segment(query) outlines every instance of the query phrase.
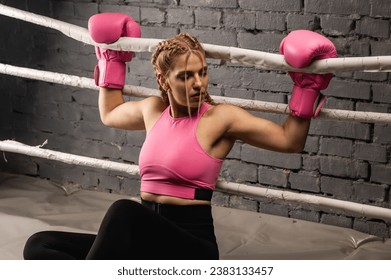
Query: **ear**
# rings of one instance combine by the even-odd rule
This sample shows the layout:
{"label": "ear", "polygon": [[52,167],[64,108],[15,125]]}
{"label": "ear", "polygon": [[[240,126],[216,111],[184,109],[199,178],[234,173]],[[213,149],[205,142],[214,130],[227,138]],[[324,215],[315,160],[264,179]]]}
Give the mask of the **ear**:
{"label": "ear", "polygon": [[158,73],[157,76],[157,80],[161,87],[165,90],[169,89],[168,88],[168,84],[166,78],[160,73]]}

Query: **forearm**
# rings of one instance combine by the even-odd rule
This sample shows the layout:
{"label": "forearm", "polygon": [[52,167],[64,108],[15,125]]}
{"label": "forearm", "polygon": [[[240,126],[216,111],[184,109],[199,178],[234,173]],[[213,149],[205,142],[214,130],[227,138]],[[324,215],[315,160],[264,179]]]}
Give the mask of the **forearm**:
{"label": "forearm", "polygon": [[103,123],[107,125],[110,121],[110,116],[111,114],[114,110],[116,108],[125,102],[124,97],[123,99],[122,91],[117,89],[113,89],[105,88],[101,87],[99,93],[99,100],[98,102],[100,117]]}
{"label": "forearm", "polygon": [[311,120],[309,119],[303,119],[290,115],[289,115],[282,127],[284,131],[284,135],[289,147],[288,152],[301,152],[304,148],[308,134],[309,129]]}

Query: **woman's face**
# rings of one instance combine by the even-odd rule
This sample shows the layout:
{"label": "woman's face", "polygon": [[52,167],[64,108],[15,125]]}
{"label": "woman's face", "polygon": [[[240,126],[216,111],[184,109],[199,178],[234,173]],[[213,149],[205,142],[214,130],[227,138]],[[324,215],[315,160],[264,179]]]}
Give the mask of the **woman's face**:
{"label": "woman's face", "polygon": [[205,59],[202,55],[199,56],[191,52],[190,55],[186,54],[179,56],[176,60],[176,64],[170,72],[167,78],[167,84],[170,90],[168,91],[169,99],[172,110],[173,117],[180,117],[189,115],[189,109],[191,111],[198,110],[200,104],[204,101],[208,83],[207,67]]}

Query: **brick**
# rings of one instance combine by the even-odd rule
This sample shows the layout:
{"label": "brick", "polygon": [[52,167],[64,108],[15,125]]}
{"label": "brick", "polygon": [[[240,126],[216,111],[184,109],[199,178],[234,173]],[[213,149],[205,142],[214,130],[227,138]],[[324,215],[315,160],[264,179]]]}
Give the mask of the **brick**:
{"label": "brick", "polygon": [[240,160],[241,148],[241,143],[238,141],[236,141],[233,147],[229,153],[226,157],[226,159],[236,159]]}
{"label": "brick", "polygon": [[288,31],[298,30],[302,29],[307,30],[311,30],[313,31],[319,28],[319,20],[315,15],[305,14],[295,14],[291,13],[293,14],[288,14],[286,21]]}
{"label": "brick", "polygon": [[338,98],[332,97],[328,97],[326,100],[326,102],[323,107],[324,108],[342,110],[349,110],[353,111],[354,109],[354,102],[350,100],[346,100]]}
{"label": "brick", "polygon": [[311,192],[315,193],[319,193],[320,191],[320,182],[319,177],[313,174],[305,172],[301,173],[291,173],[289,177],[290,188],[298,190]]}
{"label": "brick", "polygon": [[292,83],[290,79],[287,75],[277,75],[269,73],[260,73],[252,71],[244,71],[241,80],[241,88],[260,90],[264,91],[277,92],[290,92],[292,89]]}
{"label": "brick", "polygon": [[286,104],[287,102],[286,94],[285,96],[284,94],[277,92],[267,92],[255,91],[254,94],[254,100],[256,100],[268,102],[282,103]]}
{"label": "brick", "polygon": [[195,25],[198,26],[217,27],[219,27],[222,16],[222,12],[213,10],[208,10],[198,9],[194,11],[195,17]]}
{"label": "brick", "polygon": [[298,219],[302,220],[309,221],[317,223],[319,222],[320,216],[319,212],[311,211],[303,209],[294,209],[289,211],[289,217],[294,219]]}
{"label": "brick", "polygon": [[253,90],[237,88],[229,88],[225,90],[225,96],[227,97],[231,97],[236,98],[253,100],[254,98],[254,92]]}
{"label": "brick", "polygon": [[303,160],[303,165],[302,169],[308,171],[315,171],[319,170],[320,167],[319,158],[314,156],[304,155],[302,156]]}
{"label": "brick", "polygon": [[387,114],[391,106],[390,104],[384,104],[368,103],[364,103],[358,102],[356,105],[356,111],[372,112],[383,113]]}
{"label": "brick", "polygon": [[278,52],[280,43],[285,36],[281,34],[271,33],[261,33],[255,34],[247,32],[239,32],[238,37],[239,47],[246,49],[257,50],[265,52]]}
{"label": "brick", "polygon": [[269,151],[267,150],[256,148],[247,144],[243,144],[242,149],[241,156],[243,161],[264,165],[290,169],[300,169],[302,161],[300,154],[287,154]]}
{"label": "brick", "polygon": [[349,139],[366,140],[370,140],[370,126],[367,124],[363,124],[355,122],[347,122],[328,120],[323,120],[317,119],[311,123],[310,132],[311,135],[316,135],[336,137],[340,137]]}
{"label": "brick", "polygon": [[288,185],[288,178],[289,172],[285,170],[260,167],[258,170],[258,182],[263,185],[270,185],[282,187],[286,188]]}
{"label": "brick", "polygon": [[187,32],[198,38],[201,43],[204,43],[225,46],[234,47],[238,46],[237,45],[236,35],[234,31],[216,30],[211,30],[191,29],[187,29],[183,28],[180,32]]}
{"label": "brick", "polygon": [[322,137],[320,141],[320,153],[323,154],[334,155],[344,157],[350,157],[352,154],[353,148],[353,144],[351,140],[347,140],[334,138],[328,138]]}
{"label": "brick", "polygon": [[209,82],[212,84],[221,84],[228,85],[228,86],[236,88],[241,86],[242,82],[242,70],[237,68],[231,67],[219,67],[217,68],[209,69]]}
{"label": "brick", "polygon": [[370,2],[366,0],[354,0],[348,1],[332,0],[328,1],[316,0],[304,0],[304,12],[309,13],[327,14],[348,15],[355,15],[353,14],[362,15],[369,15],[370,11]]}
{"label": "brick", "polygon": [[[78,121],[82,119],[82,109],[77,105],[79,104],[65,103],[59,103],[58,106],[58,114],[61,119],[71,121]],[[98,120],[100,118],[98,118],[94,120]]]}
{"label": "brick", "polygon": [[15,154],[2,152],[2,157],[0,160],[0,169],[2,172],[6,172],[19,174],[34,175],[34,176],[38,175],[39,168],[34,159],[27,157],[24,155]]}
{"label": "brick", "polygon": [[120,186],[121,190],[120,189],[120,194],[129,195],[133,197],[140,197],[140,179],[137,177],[131,176],[133,177],[125,177],[121,178],[120,182]]}
{"label": "brick", "polygon": [[83,121],[78,123],[77,123],[76,127],[72,129],[76,135],[79,135],[86,139],[98,140],[102,140],[106,142],[113,142],[114,140],[118,141],[123,139],[125,137],[124,135],[124,131],[117,129],[106,127],[103,124],[99,123]]}
{"label": "brick", "polygon": [[237,160],[225,160],[222,167],[221,171],[221,175],[228,181],[241,182],[250,182],[254,183],[257,182],[257,166],[254,164],[243,163]]}
{"label": "brick", "polygon": [[371,41],[370,46],[371,44],[371,49],[372,55],[377,56],[387,56],[391,55],[391,43],[390,43],[387,41]]}
{"label": "brick", "polygon": [[321,186],[321,192],[332,196],[338,199],[349,200],[353,194],[353,190],[352,181],[347,179],[335,178],[333,177],[321,176],[320,184]]}
{"label": "brick", "polygon": [[389,125],[387,125],[375,124],[373,140],[374,143],[385,144],[389,144],[391,141],[391,126]]}
{"label": "brick", "polygon": [[288,1],[280,0],[265,0],[261,1],[255,0],[239,0],[239,6],[244,9],[249,10],[268,11],[279,12],[277,11],[292,12],[299,12],[301,9],[301,1],[299,0],[292,0]]}
{"label": "brick", "polygon": [[245,11],[240,13],[236,12],[228,12],[224,14],[224,26],[227,28],[241,28],[249,30],[254,29],[255,29],[256,23],[255,13],[251,12],[247,12]]}
{"label": "brick", "polygon": [[354,73],[354,79],[360,80],[367,81],[379,82],[386,81],[388,77],[388,73],[384,73],[378,72],[379,73],[361,72],[356,72],[358,73]]}
{"label": "brick", "polygon": [[361,82],[359,84],[358,82],[342,81],[333,79],[330,83],[328,88],[323,93],[328,96],[332,96],[344,98],[348,98],[366,100],[370,100],[371,96],[371,93],[370,84]]}
{"label": "brick", "polygon": [[321,156],[320,159],[320,173],[326,175],[341,177],[355,178],[359,179],[360,178],[367,178],[369,175],[369,167],[367,163],[361,161],[353,160],[345,158],[333,157],[325,157]]}
{"label": "brick", "polygon": [[229,201],[229,207],[255,212],[257,212],[258,208],[258,202],[247,198],[231,195]]}
{"label": "brick", "polygon": [[371,167],[371,178],[370,178],[372,182],[383,183],[387,184],[391,184],[391,165],[375,164],[374,163]]}
{"label": "brick", "polygon": [[134,146],[141,147],[143,144],[146,136],[146,132],[144,131],[127,131],[125,137],[127,146]]}
{"label": "brick", "polygon": [[191,0],[181,0],[180,3],[181,6],[203,7],[214,8],[236,8],[237,6],[237,1],[235,0],[216,0],[212,1],[208,0],[201,0],[197,1]]}
{"label": "brick", "polygon": [[389,0],[378,0],[372,3],[371,4],[371,11],[370,16],[373,17],[381,17],[390,18],[391,12],[391,6]]}
{"label": "brick", "polygon": [[258,12],[256,15],[256,29],[264,31],[267,30],[274,31],[272,30],[284,31],[285,29],[285,18],[286,16],[282,14],[276,13]]}
{"label": "brick", "polygon": [[368,18],[364,18],[357,22],[357,24],[356,31],[361,34],[364,35],[377,38],[389,38],[390,36],[390,24],[388,20],[378,19]]}
{"label": "brick", "polygon": [[330,214],[322,214],[321,217],[320,221],[321,223],[335,226],[347,228],[351,228],[353,224],[353,219],[351,218],[338,215]]}
{"label": "brick", "polygon": [[259,212],[262,213],[280,216],[287,217],[289,216],[289,209],[287,205],[273,202],[263,202],[261,201],[259,205]]}
{"label": "brick", "polygon": [[[370,51],[370,45],[368,41],[359,41],[355,40],[354,42],[351,42],[350,47],[350,54],[354,56],[370,56],[371,52]],[[371,49],[373,55],[373,46]]]}
{"label": "brick", "polygon": [[[136,22],[140,23],[141,21],[140,16],[141,12],[140,11],[140,7],[133,6],[115,5],[114,5],[102,3],[99,5],[99,9],[101,13],[113,12],[122,13],[126,14],[132,17]],[[144,33],[143,36],[144,38]]]}
{"label": "brick", "polygon": [[355,25],[353,20],[345,17],[337,17],[329,15],[325,15],[320,17],[320,23],[322,30],[326,35],[339,36],[344,35],[348,35],[353,29]]}
{"label": "brick", "polygon": [[310,153],[317,153],[319,149],[319,137],[307,136],[306,143],[304,149],[305,152]]}
{"label": "brick", "polygon": [[75,16],[86,19],[98,13],[98,5],[95,3],[77,3],[77,5],[75,5]]}
{"label": "brick", "polygon": [[382,103],[386,103],[391,104],[391,94],[389,94],[391,91],[391,85],[385,84],[374,84],[372,85],[373,95],[373,101]]}
{"label": "brick", "polygon": [[72,18],[74,15],[74,3],[70,2],[60,1],[53,1],[52,4],[53,13],[56,15],[56,18],[62,20]]}
{"label": "brick", "polygon": [[[49,16],[51,15],[50,6],[50,1],[26,1],[28,9],[28,11],[41,15]],[[14,2],[13,0],[12,2]]]}
{"label": "brick", "polygon": [[186,9],[168,9],[167,12],[167,23],[170,24],[176,24],[180,25],[185,24],[190,25],[194,24],[194,14],[192,10]]}
{"label": "brick", "polygon": [[386,201],[388,192],[389,190],[389,186],[385,185],[380,185],[368,183],[360,181],[358,182],[353,182],[354,195],[353,198],[357,201],[362,202],[360,203],[382,202]]}
{"label": "brick", "polygon": [[356,143],[355,146],[355,153],[354,157],[357,159],[370,161],[373,162],[386,163],[387,161],[387,150],[385,146],[378,145],[378,144]]}
{"label": "brick", "polygon": [[212,205],[222,206],[223,207],[228,207],[229,203],[230,196],[227,194],[216,191],[213,193],[212,200]]}
{"label": "brick", "polygon": [[383,238],[388,238],[390,237],[389,233],[387,229],[387,225],[383,222],[379,221],[368,221],[360,219],[355,219],[354,223],[353,228],[354,229],[358,231],[374,235]]}

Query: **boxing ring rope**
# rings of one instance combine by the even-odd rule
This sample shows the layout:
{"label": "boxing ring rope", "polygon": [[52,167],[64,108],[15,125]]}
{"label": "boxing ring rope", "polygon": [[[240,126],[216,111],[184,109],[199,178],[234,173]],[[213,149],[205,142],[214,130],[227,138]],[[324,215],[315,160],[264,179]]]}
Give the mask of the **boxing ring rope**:
{"label": "boxing ring rope", "polygon": [[[278,190],[257,186],[250,186],[238,183],[230,182],[219,180],[216,186],[216,190],[222,192],[236,195],[247,196],[255,198],[265,198],[318,206],[319,207],[325,207],[335,209],[362,217],[376,218],[391,222],[391,209],[345,201],[313,195]],[[30,146],[11,140],[0,141],[0,151],[22,154],[61,162],[72,165],[91,167],[112,171],[117,171],[126,173],[132,175],[139,175],[139,169],[137,165],[128,164],[70,154],[41,148],[43,146]]]}
{"label": "boxing ring rope", "polygon": [[[64,74],[9,65],[0,63],[0,73],[3,74],[54,83],[76,87],[98,90],[100,88],[96,86],[93,79]],[[345,121],[353,121],[384,124],[391,124],[391,114],[383,113],[329,109],[323,108],[317,118],[324,118]],[[287,104],[242,99],[217,96],[212,96],[215,102],[235,105],[243,108],[247,110],[283,114],[287,114],[290,112]],[[159,90],[136,86],[125,85],[123,92],[123,95],[139,97],[146,97],[154,95],[160,95]]]}
{"label": "boxing ring rope", "polygon": [[[317,61],[304,69],[297,69],[289,66],[281,55],[232,47],[227,47],[207,44],[203,44],[208,58],[225,60],[231,62],[273,70],[286,71],[295,71],[317,73],[334,73],[347,71],[382,72],[391,72],[391,56],[343,58],[336,58]],[[215,189],[226,193],[257,198],[267,198],[331,208],[363,217],[377,218],[387,221],[391,221],[391,209],[338,200],[319,196],[252,186],[219,180]],[[128,50],[136,52],[152,52],[159,39],[132,38],[121,38],[115,43],[108,45],[95,43],[90,37],[87,29],[74,25],[0,4],[0,14],[33,23],[59,31],[67,36],[83,43],[118,50]],[[27,145],[14,141],[6,140],[0,142],[0,151],[16,153],[58,161],[68,164],[98,168],[106,170],[123,172],[132,175],[139,175],[139,166],[64,153]],[[92,79],[70,75],[20,67],[0,63],[0,73],[48,82],[89,89],[99,90]],[[366,112],[359,112],[340,110],[322,109],[319,118],[391,124],[391,114]],[[249,110],[285,114],[289,112],[286,104],[213,96],[214,100],[219,103],[233,104]],[[125,95],[143,97],[160,94],[158,90],[141,87],[126,85],[123,91]]]}
{"label": "boxing ring rope", "polygon": [[[391,72],[391,56],[357,57],[335,58],[316,61],[308,67],[301,69],[293,68],[286,63],[282,55],[239,48],[214,45],[210,44],[203,44],[208,58],[219,59],[241,64],[273,70],[295,71],[317,73],[330,73],[358,71],[371,72]],[[86,44],[93,45],[116,50],[128,50],[136,52],[152,52],[156,45],[161,40],[157,39],[137,38],[121,38],[113,44],[99,44],[93,41],[90,37],[87,29],[71,24],[40,15],[10,7],[0,4],[0,14],[32,23],[57,30],[69,37]]]}

